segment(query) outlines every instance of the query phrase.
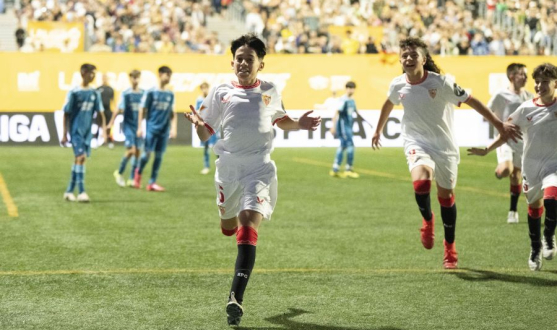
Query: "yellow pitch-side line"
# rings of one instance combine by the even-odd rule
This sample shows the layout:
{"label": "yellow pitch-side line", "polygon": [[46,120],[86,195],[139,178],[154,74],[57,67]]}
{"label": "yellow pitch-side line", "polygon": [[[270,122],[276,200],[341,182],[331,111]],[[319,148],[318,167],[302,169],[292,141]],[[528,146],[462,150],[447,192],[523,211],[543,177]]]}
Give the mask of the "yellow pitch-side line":
{"label": "yellow pitch-side line", "polygon": [[1,173],[0,174],[0,192],[2,196],[4,203],[5,204],[7,208],[7,212],[10,217],[18,217],[18,209],[11,196],[8,189],[4,179]]}
{"label": "yellow pitch-side line", "polygon": [[[121,275],[182,274],[223,275],[233,274],[233,269],[114,269],[110,270],[69,270],[15,271],[0,271],[0,276],[45,276],[68,275]],[[303,274],[346,274],[350,275],[367,274],[373,275],[390,274],[430,274],[457,273],[477,273],[473,270],[461,269],[450,270],[438,269],[362,269],[339,268],[283,268],[279,269],[255,269],[254,272],[258,274],[292,273]],[[510,273],[532,273],[527,269],[523,269],[502,268],[498,269],[485,269],[477,270],[481,272]]]}
{"label": "yellow pitch-side line", "polygon": [[[382,172],[376,171],[360,168],[355,168],[355,171],[361,173],[379,177],[388,178],[397,180],[402,181],[409,182],[412,180],[407,177],[402,177],[389,173]],[[502,197],[507,198],[510,196],[503,193],[482,189],[471,187],[463,186],[459,185],[457,190],[460,190],[486,195],[497,197]],[[331,165],[328,163],[318,161],[310,159],[294,157],[293,160],[295,162],[318,166],[323,167],[329,168]]]}

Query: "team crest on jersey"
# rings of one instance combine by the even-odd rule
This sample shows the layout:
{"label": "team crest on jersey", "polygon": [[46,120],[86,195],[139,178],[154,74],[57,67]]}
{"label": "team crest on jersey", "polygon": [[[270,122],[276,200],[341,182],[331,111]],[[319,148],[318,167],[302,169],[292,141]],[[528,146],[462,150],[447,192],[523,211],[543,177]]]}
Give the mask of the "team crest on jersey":
{"label": "team crest on jersey", "polygon": [[433,100],[435,98],[437,93],[437,89],[431,89],[429,90],[428,91],[430,96]]}
{"label": "team crest on jersey", "polygon": [[533,118],[533,116],[529,116],[528,118],[528,116],[525,118],[529,121],[527,122],[531,122]]}
{"label": "team crest on jersey", "polygon": [[262,95],[263,102],[264,102],[267,107],[270,104],[271,100],[271,96],[267,95]]}

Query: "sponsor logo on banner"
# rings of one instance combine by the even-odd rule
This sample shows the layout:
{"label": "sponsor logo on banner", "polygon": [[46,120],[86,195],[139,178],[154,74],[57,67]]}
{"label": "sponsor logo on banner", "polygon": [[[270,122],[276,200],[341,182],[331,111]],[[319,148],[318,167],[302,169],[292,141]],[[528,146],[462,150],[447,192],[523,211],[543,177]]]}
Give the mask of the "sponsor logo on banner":
{"label": "sponsor logo on banner", "polygon": [[[5,143],[49,143],[51,140],[51,131],[54,125],[51,118],[53,114],[36,114],[28,113],[22,114],[4,113],[0,113],[0,142]],[[50,123],[47,123],[47,116],[50,117]]]}

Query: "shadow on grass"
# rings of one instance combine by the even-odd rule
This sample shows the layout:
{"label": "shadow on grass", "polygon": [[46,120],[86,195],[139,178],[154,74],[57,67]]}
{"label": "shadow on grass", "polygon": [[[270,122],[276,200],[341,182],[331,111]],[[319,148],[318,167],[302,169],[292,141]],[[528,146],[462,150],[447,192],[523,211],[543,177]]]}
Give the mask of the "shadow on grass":
{"label": "shadow on grass", "polygon": [[[557,287],[557,280],[553,280],[535,277],[536,276],[524,276],[507,274],[484,270],[463,268],[460,270],[465,270],[465,272],[455,272],[454,275],[459,278],[463,280],[476,282],[487,281],[500,281],[510,283],[527,284],[535,286],[546,287]],[[557,272],[549,271],[552,273],[557,273]]]}
{"label": "shadow on grass", "polygon": [[279,327],[240,327],[235,329],[244,330],[319,330],[401,330],[403,329],[392,327],[370,327],[360,328],[341,326],[325,325],[321,325],[309,323],[304,323],[292,320],[295,317],[311,312],[300,309],[293,308],[289,308],[289,312],[266,318],[265,320]]}

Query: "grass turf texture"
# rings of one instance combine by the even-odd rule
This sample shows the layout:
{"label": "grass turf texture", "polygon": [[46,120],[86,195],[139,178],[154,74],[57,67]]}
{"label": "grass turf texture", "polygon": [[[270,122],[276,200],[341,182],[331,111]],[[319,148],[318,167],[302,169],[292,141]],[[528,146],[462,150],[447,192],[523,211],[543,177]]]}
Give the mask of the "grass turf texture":
{"label": "grass turf texture", "polygon": [[[261,225],[255,272],[246,291],[242,329],[386,330],[391,329],[549,329],[555,326],[554,308],[557,283],[557,261],[545,262],[541,273],[528,271],[529,242],[524,198],[519,203],[520,224],[507,225],[509,180],[494,179],[495,154],[482,158],[462,156],[456,193],[458,212],[456,244],[460,255],[458,271],[442,271],[442,224],[438,217],[435,247],[429,251],[420,246],[419,231],[421,221],[401,149],[357,149],[355,169],[362,174],[359,180],[328,177],[335,149],[276,149],[273,155],[278,167],[279,199],[272,221]],[[163,194],[117,187],[112,176],[123,154],[123,147],[95,149],[87,164],[86,185],[92,204],[65,203],[61,198],[69,179],[72,159],[72,150],[52,147],[0,147],[0,171],[19,210],[19,218],[8,217],[5,205],[0,203],[0,329],[227,329],[224,307],[232,276],[236,250],[235,239],[220,234],[212,175],[201,176],[202,150],[176,146],[168,148],[158,181],[169,190]],[[439,206],[433,194],[432,209],[439,215]],[[144,173],[144,183],[150,174],[152,159]]]}

